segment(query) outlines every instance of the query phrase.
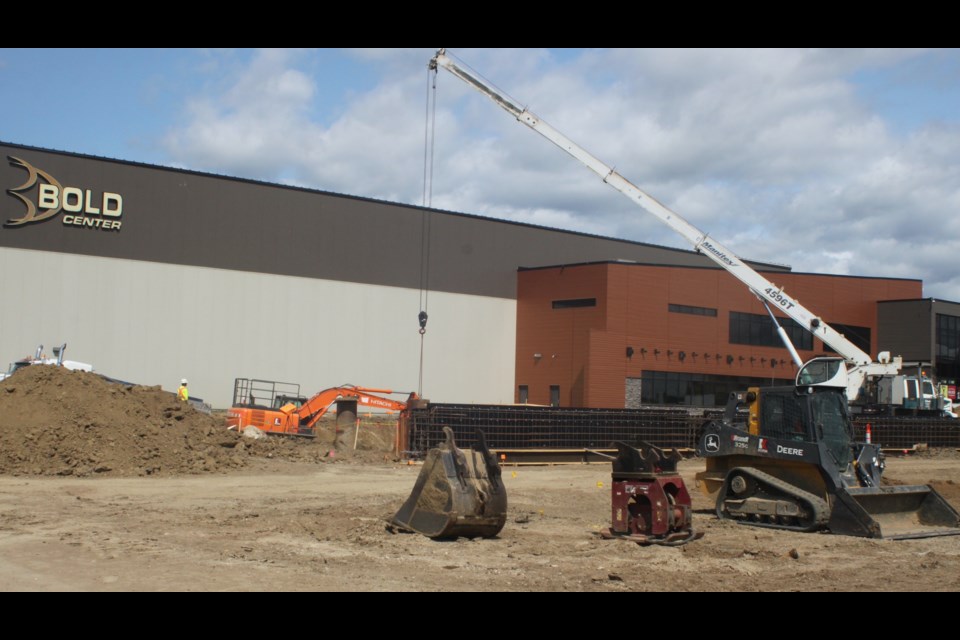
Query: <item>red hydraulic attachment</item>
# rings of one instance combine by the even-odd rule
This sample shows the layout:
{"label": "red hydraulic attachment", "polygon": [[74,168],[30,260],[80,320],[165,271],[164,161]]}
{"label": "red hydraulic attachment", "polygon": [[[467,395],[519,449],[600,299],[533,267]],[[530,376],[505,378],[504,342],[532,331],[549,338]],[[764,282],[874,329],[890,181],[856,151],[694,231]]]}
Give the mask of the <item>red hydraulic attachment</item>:
{"label": "red hydraulic attachment", "polygon": [[677,462],[682,458],[674,449],[669,455],[656,446],[641,441],[639,448],[617,441],[618,454],[612,463],[612,527],[601,532],[602,537],[609,539],[617,538],[631,540],[643,545],[652,544],[678,546],[700,538],[703,534],[692,529],[691,498],[677,469]]}

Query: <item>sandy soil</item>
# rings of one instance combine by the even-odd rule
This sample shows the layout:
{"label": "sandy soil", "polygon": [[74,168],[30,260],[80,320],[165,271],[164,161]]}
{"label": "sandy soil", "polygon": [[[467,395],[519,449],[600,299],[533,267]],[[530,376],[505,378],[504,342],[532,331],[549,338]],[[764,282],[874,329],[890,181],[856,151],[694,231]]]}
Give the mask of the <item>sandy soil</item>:
{"label": "sandy soil", "polygon": [[[606,465],[504,468],[510,503],[508,523],[498,539],[436,542],[415,534],[389,534],[383,523],[406,499],[420,467],[357,460],[314,463],[259,459],[255,465],[211,475],[155,477],[0,477],[0,590],[192,591],[355,590],[433,591],[466,590],[498,591],[801,590],[851,591],[960,590],[960,536],[906,541],[887,541],[763,530],[715,520],[705,499],[695,492],[695,526],[705,532],[704,538],[681,548],[643,547],[624,541],[602,541],[595,533],[609,523],[609,469]],[[950,455],[891,459],[886,475],[902,483],[936,482],[956,507],[960,505],[960,459]],[[703,461],[691,460],[680,465],[690,487]]]}

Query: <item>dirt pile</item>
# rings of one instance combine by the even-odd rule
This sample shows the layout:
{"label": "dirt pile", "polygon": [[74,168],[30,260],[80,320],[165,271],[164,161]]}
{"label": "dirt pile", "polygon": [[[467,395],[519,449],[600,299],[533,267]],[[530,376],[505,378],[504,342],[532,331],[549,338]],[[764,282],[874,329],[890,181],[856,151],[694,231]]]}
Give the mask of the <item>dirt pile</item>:
{"label": "dirt pile", "polygon": [[222,416],[207,415],[177,401],[175,395],[155,387],[123,385],[107,382],[96,374],[72,371],[52,366],[31,366],[0,382],[0,474],[24,475],[121,476],[194,474],[218,472],[241,468],[256,459],[273,458],[302,462],[326,462],[329,447],[312,440],[273,438],[255,441],[226,430]]}

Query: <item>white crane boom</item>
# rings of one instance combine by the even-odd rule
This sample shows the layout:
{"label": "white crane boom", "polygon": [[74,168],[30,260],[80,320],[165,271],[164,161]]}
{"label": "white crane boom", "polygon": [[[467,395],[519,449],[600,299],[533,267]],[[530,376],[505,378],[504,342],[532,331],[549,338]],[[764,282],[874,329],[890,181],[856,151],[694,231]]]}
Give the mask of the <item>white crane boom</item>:
{"label": "white crane boom", "polygon": [[581,162],[607,183],[682,236],[699,252],[705,255],[746,285],[761,300],[772,304],[839,354],[852,366],[849,372],[851,380],[848,396],[858,391],[867,375],[895,375],[899,370],[898,358],[891,362],[888,353],[881,353],[880,362],[874,362],[870,356],[786,293],[746,264],[731,251],[636,186],[546,122],[508,96],[497,90],[469,70],[459,65],[448,56],[445,49],[440,49],[429,63],[432,69],[442,67],[475,88],[517,119]]}

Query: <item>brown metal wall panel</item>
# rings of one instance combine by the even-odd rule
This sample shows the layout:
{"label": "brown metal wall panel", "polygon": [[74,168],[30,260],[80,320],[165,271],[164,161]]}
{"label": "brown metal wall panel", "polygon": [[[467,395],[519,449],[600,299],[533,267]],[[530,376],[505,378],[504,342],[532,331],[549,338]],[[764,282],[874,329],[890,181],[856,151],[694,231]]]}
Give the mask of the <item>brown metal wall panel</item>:
{"label": "brown metal wall panel", "polygon": [[[611,263],[529,271],[519,273],[517,382],[539,379],[526,351],[551,353],[572,340],[567,331],[589,332],[589,352],[584,378],[588,383],[583,406],[598,407],[624,407],[625,378],[640,378],[645,370],[684,372],[708,375],[791,378],[796,371],[785,348],[734,344],[729,343],[729,317],[731,311],[765,315],[764,307],[744,285],[720,270]],[[921,282],[912,280],[777,273],[768,275],[808,307],[829,322],[869,327],[876,343],[878,331],[877,302],[884,299],[920,296]],[[560,325],[543,300],[584,296],[593,282],[600,288],[606,270],[607,293],[604,317],[593,317],[590,323]],[[718,309],[716,317],[669,312],[670,304]],[[822,351],[822,345],[815,341],[813,349],[799,352],[806,359]],[[626,346],[634,347],[634,356],[626,358]],[[531,381],[531,403],[535,401]]]}
{"label": "brown metal wall panel", "polygon": [[590,391],[586,398],[587,402],[581,406],[594,407],[625,407],[625,380],[627,376],[627,358],[625,352],[625,341],[622,333],[598,331],[592,331],[590,335],[590,351],[587,366],[587,373],[590,384]]}
{"label": "brown metal wall panel", "polygon": [[925,361],[932,362],[932,342],[934,338],[931,328],[931,300],[896,300],[878,304],[878,329],[882,338],[880,349],[889,350],[894,355],[902,355],[905,361],[920,362]]}
{"label": "brown metal wall panel", "polygon": [[[568,406],[584,401],[589,334],[592,329],[602,328],[606,312],[606,284],[607,270],[603,264],[585,266],[581,269],[534,270],[523,272],[526,276],[519,279],[517,311],[517,371],[524,373],[516,378],[516,385],[529,385],[528,402],[532,404],[549,404],[549,386],[560,385],[561,405]],[[554,309],[552,305],[554,300],[597,298],[597,307]]]}

